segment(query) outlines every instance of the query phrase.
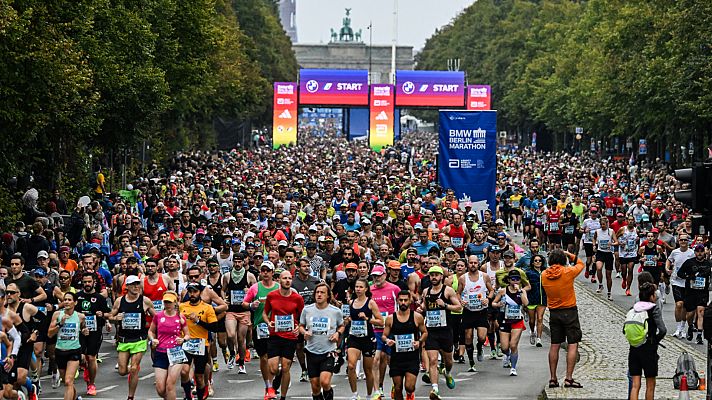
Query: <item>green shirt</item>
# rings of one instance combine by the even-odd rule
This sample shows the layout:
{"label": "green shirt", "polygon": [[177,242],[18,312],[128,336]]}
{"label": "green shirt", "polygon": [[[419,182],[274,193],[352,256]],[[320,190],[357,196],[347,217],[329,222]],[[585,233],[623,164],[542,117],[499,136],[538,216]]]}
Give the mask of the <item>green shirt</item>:
{"label": "green shirt", "polygon": [[[70,350],[79,350],[81,347],[79,337],[81,330],[79,313],[75,311],[65,321],[60,327],[57,336],[56,349],[65,351]],[[62,311],[58,316],[58,325],[61,320],[63,313]]]}

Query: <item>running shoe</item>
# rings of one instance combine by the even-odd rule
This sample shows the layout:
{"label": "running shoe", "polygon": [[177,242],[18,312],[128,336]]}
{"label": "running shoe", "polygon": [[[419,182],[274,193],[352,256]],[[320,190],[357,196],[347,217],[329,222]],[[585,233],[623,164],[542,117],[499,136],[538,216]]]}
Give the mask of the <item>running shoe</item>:
{"label": "running shoe", "polygon": [[217,361],[218,360],[213,360],[213,364],[212,368],[213,372],[218,372],[219,370],[219,365]]}
{"label": "running shoe", "polygon": [[227,365],[228,370],[232,370],[235,366],[236,365],[235,358],[236,357],[231,356],[228,358]]}
{"label": "running shoe", "polygon": [[360,372],[359,374],[358,372],[357,379],[360,380],[365,380],[366,378],[366,376],[364,372]]}
{"label": "running shoe", "polygon": [[439,366],[438,371],[441,375],[445,375],[446,373],[445,367],[443,363],[442,362]]}
{"label": "running shoe", "polygon": [[477,372],[477,370],[475,366],[475,364],[471,364],[467,372],[473,373]]}
{"label": "running shoe", "polygon": [[83,372],[83,380],[87,383],[91,382],[90,381],[89,377],[89,373],[88,368],[85,368]]}
{"label": "running shoe", "polygon": [[616,274],[616,278],[621,278],[622,276],[620,272],[617,272]]}
{"label": "running shoe", "polygon": [[608,300],[612,301],[613,300],[611,292],[608,292],[607,296]]}
{"label": "running shoe", "polygon": [[227,364],[231,356],[230,355],[228,350],[226,349],[223,350],[223,355],[225,363]]}
{"label": "running shoe", "polygon": [[415,394],[413,393],[407,393],[406,396],[405,400],[415,400]]}
{"label": "running shoe", "polygon": [[96,359],[97,363],[100,364],[104,361],[103,360],[101,357],[97,356]]}
{"label": "running shoe", "polygon": [[460,355],[459,355],[457,359],[457,362],[460,364],[465,364],[466,361],[464,356]]}
{"label": "running shoe", "polygon": [[208,393],[208,397],[213,397],[214,395],[213,381],[211,380],[210,380],[206,389]]}
{"label": "running shoe", "polygon": [[601,285],[599,285],[596,291],[596,293],[600,293],[599,294],[602,292],[603,286]]}
{"label": "running shoe", "polygon": [[504,354],[501,349],[501,347],[498,343],[496,351],[497,353],[497,357],[501,358],[502,356],[503,358]]}
{"label": "running shoe", "polygon": [[482,362],[484,360],[483,351],[482,349],[481,349],[477,351],[477,360],[478,362]]}
{"label": "running shoe", "polygon": [[352,400],[362,400],[360,396],[356,394],[355,394],[349,399]]}
{"label": "running shoe", "polygon": [[27,400],[27,398],[23,390],[17,390],[18,400]]}
{"label": "running shoe", "polygon": [[698,333],[696,339],[696,344],[700,344],[699,345],[703,344],[703,339],[701,333]]}
{"label": "running shoe", "polygon": [[584,272],[585,279],[588,279],[590,276],[588,269],[587,268]]}
{"label": "running shoe", "polygon": [[538,338],[537,336],[536,341],[536,347],[542,347],[542,343],[541,338]]}
{"label": "running shoe", "polygon": [[264,399],[266,400],[270,400],[278,398],[274,388],[271,387],[266,389],[266,393]]}
{"label": "running shoe", "polygon": [[382,397],[380,393],[380,391],[377,391],[372,394],[371,400],[378,400],[382,399]]}
{"label": "running shoe", "polygon": [[87,395],[91,396],[95,396],[97,393],[96,386],[93,384],[88,384],[87,387],[87,392],[86,390]]}
{"label": "running shoe", "polygon": [[395,399],[396,398],[395,395],[396,394],[395,387],[393,386],[390,393],[390,397],[391,399]]}
{"label": "running shoe", "polygon": [[428,384],[431,384],[430,375],[429,377],[429,372],[424,372],[421,379],[424,383]]}
{"label": "running shoe", "polygon": [[119,369],[119,365],[117,362],[115,365],[115,370],[118,370]]}
{"label": "running shoe", "polygon": [[631,292],[630,289],[626,289],[626,296],[631,296]]}
{"label": "running shoe", "polygon": [[438,390],[434,389],[432,389],[429,395],[429,399],[432,400],[441,400]]}
{"label": "running shoe", "polygon": [[643,267],[641,266],[643,265],[639,266],[638,270],[638,274],[639,273],[643,272]]}
{"label": "running shoe", "polygon": [[36,387],[35,388],[33,384],[33,389],[32,391],[28,393],[28,396],[29,400],[38,400],[37,392]]}
{"label": "running shoe", "polygon": [[447,373],[445,374],[446,384],[449,389],[453,389],[456,387],[456,383],[454,378],[453,377],[450,373]]}
{"label": "running shoe", "polygon": [[516,376],[518,375],[517,372],[516,368],[511,368],[510,371],[510,376]]}
{"label": "running shoe", "polygon": [[529,339],[530,345],[534,346],[536,342],[536,339],[533,333],[530,333]]}
{"label": "running shoe", "polygon": [[675,332],[670,336],[677,338],[678,338],[682,336],[682,333],[680,329],[678,327]]}
{"label": "running shoe", "polygon": [[591,283],[595,284],[596,282],[597,284],[597,278],[596,280],[595,276],[592,276],[591,281]]}
{"label": "running shoe", "polygon": [[491,353],[490,360],[496,360],[498,359],[497,352],[495,350],[491,350]]}
{"label": "running shoe", "polygon": [[299,381],[302,382],[307,382],[309,380],[307,371],[302,371]]}
{"label": "running shoe", "polygon": [[58,373],[59,372],[54,372],[52,375],[51,379],[52,383],[52,388],[55,389],[59,388],[59,387],[61,384],[61,378]]}
{"label": "running shoe", "polygon": [[78,378],[79,374],[79,370],[77,370],[76,372],[75,370],[74,379],[76,380]]}
{"label": "running shoe", "polygon": [[244,365],[238,365],[238,374],[246,374],[246,370]]}
{"label": "running shoe", "polygon": [[243,361],[247,362],[250,362],[252,357],[251,352],[252,351],[246,351],[245,354],[245,360]]}
{"label": "running shoe", "polygon": [[420,371],[421,373],[425,373],[426,371],[426,369],[423,363],[421,361],[420,366]]}
{"label": "running shoe", "polygon": [[506,354],[503,360],[503,368],[510,368],[511,366],[511,364],[509,356],[506,356]]}

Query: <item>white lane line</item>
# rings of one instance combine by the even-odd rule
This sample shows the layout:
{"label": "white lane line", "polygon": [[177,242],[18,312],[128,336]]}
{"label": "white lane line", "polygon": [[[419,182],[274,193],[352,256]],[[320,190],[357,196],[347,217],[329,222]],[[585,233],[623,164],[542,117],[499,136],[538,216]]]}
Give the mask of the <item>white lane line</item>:
{"label": "white lane line", "polygon": [[228,383],[232,384],[236,384],[253,382],[255,380],[253,379],[240,380],[228,379]]}
{"label": "white lane line", "polygon": [[109,391],[119,386],[117,385],[113,385],[100,389],[98,389],[97,392],[98,393]]}
{"label": "white lane line", "polygon": [[139,378],[140,382],[141,381],[151,378],[155,376],[155,372],[151,372],[145,376]]}

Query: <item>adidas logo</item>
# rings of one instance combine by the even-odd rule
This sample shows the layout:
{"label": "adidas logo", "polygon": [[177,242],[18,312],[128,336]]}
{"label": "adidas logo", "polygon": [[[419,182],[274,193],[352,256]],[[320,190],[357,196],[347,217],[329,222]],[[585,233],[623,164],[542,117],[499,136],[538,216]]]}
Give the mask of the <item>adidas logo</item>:
{"label": "adidas logo", "polygon": [[385,111],[381,111],[375,118],[375,120],[388,120],[388,117]]}
{"label": "adidas logo", "polygon": [[292,118],[291,114],[288,109],[286,109],[280,114],[279,114],[278,118],[283,119],[290,119]]}

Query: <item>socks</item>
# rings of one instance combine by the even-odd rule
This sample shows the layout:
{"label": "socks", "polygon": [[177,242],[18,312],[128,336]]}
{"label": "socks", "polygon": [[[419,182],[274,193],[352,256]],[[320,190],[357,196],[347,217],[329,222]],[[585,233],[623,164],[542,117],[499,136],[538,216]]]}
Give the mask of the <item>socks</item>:
{"label": "socks", "polygon": [[181,385],[184,391],[186,399],[187,398],[191,398],[192,396],[192,389],[190,381],[186,381],[188,382],[181,382]]}
{"label": "socks", "polygon": [[510,355],[510,357],[511,367],[516,369],[516,367],[518,359],[518,352]]}
{"label": "socks", "polygon": [[[474,364],[474,348],[472,344],[468,344],[470,345],[466,345],[466,351],[470,364]],[[478,345],[479,347],[479,342]]]}
{"label": "socks", "polygon": [[432,386],[432,390],[436,391],[437,393],[439,390],[438,385],[437,383],[433,383]]}
{"label": "socks", "polygon": [[325,400],[333,400],[334,398],[334,393],[333,388],[331,388],[327,391],[324,391],[322,395],[322,399]]}
{"label": "socks", "polygon": [[323,397],[322,393],[318,393],[320,394],[312,394],[312,399],[315,400],[322,400],[324,399],[324,395]]}
{"label": "socks", "polygon": [[477,350],[478,354],[482,352],[483,346],[485,341],[478,338],[477,345]]}
{"label": "socks", "polygon": [[493,331],[492,333],[488,333],[488,337],[491,349],[492,350],[496,350],[495,334]]}
{"label": "socks", "polygon": [[272,387],[272,382],[268,380],[264,380],[265,388],[269,388]]}

